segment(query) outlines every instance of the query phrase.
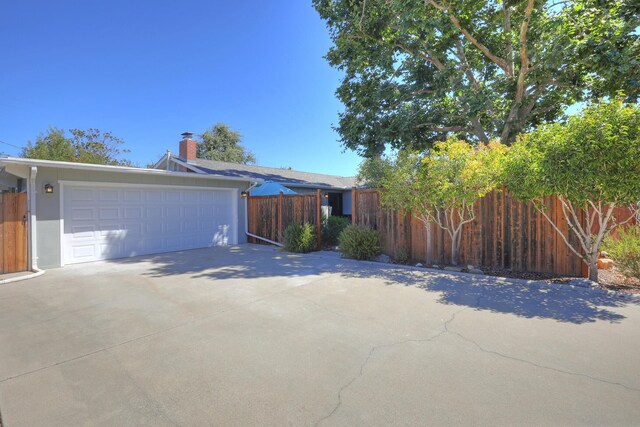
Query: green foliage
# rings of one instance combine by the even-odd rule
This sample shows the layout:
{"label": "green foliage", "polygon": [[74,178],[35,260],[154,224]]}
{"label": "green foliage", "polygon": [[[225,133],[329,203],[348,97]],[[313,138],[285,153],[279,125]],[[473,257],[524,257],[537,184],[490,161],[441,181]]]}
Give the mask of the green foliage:
{"label": "green foliage", "polygon": [[635,226],[621,227],[618,231],[618,236],[617,238],[610,235],[606,237],[603,243],[603,248],[615,262],[616,266],[625,276],[640,279],[640,226]]}
{"label": "green foliage", "polygon": [[380,156],[374,156],[376,157],[366,158],[360,163],[357,178],[359,185],[363,185],[369,188],[382,188],[382,181],[390,165],[390,161],[388,158]]}
{"label": "green foliage", "polygon": [[476,200],[486,195],[501,184],[502,174],[502,164],[507,151],[505,146],[497,142],[484,146],[475,147],[463,141],[451,138],[446,141],[436,143],[434,148],[426,155],[404,151],[400,152],[392,164],[383,180],[383,186],[385,191],[381,193],[381,201],[383,205],[399,209],[417,211],[426,222],[440,222],[438,211],[457,209],[464,211],[470,208]]}
{"label": "green foliage", "polygon": [[401,264],[406,264],[409,260],[409,251],[405,248],[399,248],[394,251],[393,261],[396,263]]}
{"label": "green foliage", "polygon": [[348,225],[341,233],[338,239],[339,245],[339,249],[345,257],[360,260],[371,260],[382,252],[381,236],[377,231],[361,225]]}
{"label": "green foliage", "polygon": [[[546,215],[545,207],[541,204],[545,196],[557,195],[571,231],[578,239],[578,245],[572,245],[562,233],[558,234],[570,249],[589,265],[590,279],[596,281],[598,273],[596,262],[602,239],[619,224],[611,214],[615,206],[629,206],[634,211],[640,198],[640,108],[636,105],[625,105],[619,96],[613,100],[591,104],[580,114],[570,117],[567,122],[543,126],[518,138],[505,163],[505,178],[508,190],[521,200],[534,200],[538,209],[553,226],[557,227],[552,217]],[[578,219],[581,211],[591,213],[584,216],[584,226]],[[591,234],[593,228],[599,229],[597,234]]]}
{"label": "green foliage", "polygon": [[316,246],[316,237],[314,227],[313,225],[308,223],[300,224],[292,223],[285,228],[284,233],[284,239],[283,244],[286,251],[298,253],[307,253],[313,251]]}
{"label": "green foliage", "polygon": [[475,147],[464,141],[451,138],[443,142],[438,142],[426,155],[414,152],[400,151],[382,181],[384,190],[380,196],[381,204],[398,210],[407,210],[413,212],[424,224],[435,223],[448,233],[452,242],[452,264],[457,265],[462,226],[474,220],[476,216],[472,205],[479,199],[500,186],[502,178],[502,164],[507,152],[507,147],[497,142]]}
{"label": "green foliage", "polygon": [[89,163],[96,164],[128,166],[132,165],[130,161],[122,158],[123,154],[129,153],[129,150],[120,147],[125,143],[122,139],[116,137],[110,132],[102,132],[97,129],[91,128],[87,130],[71,129],[69,137],[63,130],[50,126],[46,133],[38,135],[34,144],[30,140],[21,152],[21,157],[48,160]]}
{"label": "green foliage", "polygon": [[396,149],[424,150],[450,133],[478,143],[497,138],[510,145],[518,133],[561,118],[567,106],[625,91],[631,100],[637,100],[640,89],[640,2],[627,0],[507,1],[431,0],[419,1],[351,0],[313,0],[313,4],[328,26],[333,44],[327,55],[328,62],[345,75],[336,93],[345,106],[337,128],[344,145],[369,157],[381,154],[387,144]]}
{"label": "green foliage", "polygon": [[221,123],[217,123],[210,129],[205,131],[200,137],[201,141],[197,144],[197,158],[243,164],[253,164],[256,160],[252,152],[245,149],[241,142],[242,138],[238,132],[231,129],[227,124]]}
{"label": "green foliage", "polygon": [[327,246],[333,246],[337,245],[339,236],[342,231],[350,224],[349,220],[343,217],[335,216],[330,216],[323,221],[322,232],[322,243]]}
{"label": "green foliage", "polygon": [[640,201],[640,108],[636,105],[626,105],[618,98],[611,101],[592,104],[581,113],[570,117],[567,122],[543,126],[519,138],[512,148],[505,166],[508,188],[513,194],[522,199],[541,200],[544,196],[557,195],[580,207],[586,207],[589,202],[606,204],[627,205]]}

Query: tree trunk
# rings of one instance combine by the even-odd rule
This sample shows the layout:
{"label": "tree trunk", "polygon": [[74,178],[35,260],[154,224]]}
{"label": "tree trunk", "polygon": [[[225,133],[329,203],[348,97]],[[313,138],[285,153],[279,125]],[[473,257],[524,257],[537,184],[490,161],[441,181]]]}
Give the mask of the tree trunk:
{"label": "tree trunk", "polygon": [[597,283],[598,281],[598,273],[597,260],[594,256],[590,258],[589,267],[589,274],[588,272],[589,277],[587,278],[592,281]]}
{"label": "tree trunk", "polygon": [[459,262],[459,245],[456,238],[454,238],[452,244],[452,254],[451,261],[452,265],[457,266]]}

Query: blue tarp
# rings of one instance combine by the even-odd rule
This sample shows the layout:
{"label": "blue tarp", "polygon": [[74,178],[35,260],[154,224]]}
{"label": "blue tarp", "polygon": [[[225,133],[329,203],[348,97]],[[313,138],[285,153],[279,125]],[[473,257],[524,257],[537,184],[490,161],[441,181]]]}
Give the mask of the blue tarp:
{"label": "blue tarp", "polygon": [[273,182],[269,181],[262,184],[261,185],[250,190],[250,196],[270,196],[277,195],[281,192],[285,195],[293,195],[298,193],[280,184]]}

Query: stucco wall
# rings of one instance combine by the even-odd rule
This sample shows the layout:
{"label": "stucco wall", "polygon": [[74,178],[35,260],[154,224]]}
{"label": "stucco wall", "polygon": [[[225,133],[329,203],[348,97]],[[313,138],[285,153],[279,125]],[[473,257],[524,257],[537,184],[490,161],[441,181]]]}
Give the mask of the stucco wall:
{"label": "stucco wall", "polygon": [[[183,177],[159,176],[129,173],[86,171],[80,170],[38,167],[36,182],[37,243],[38,265],[41,269],[61,266],[60,237],[60,186],[59,181],[72,181],[118,183],[161,185],[178,185],[200,187],[209,187],[232,188],[243,190],[249,186],[249,182],[227,181]],[[244,199],[238,196],[238,243],[246,243],[245,224],[246,211]],[[47,182],[54,186],[54,194],[44,194],[44,186]]]}

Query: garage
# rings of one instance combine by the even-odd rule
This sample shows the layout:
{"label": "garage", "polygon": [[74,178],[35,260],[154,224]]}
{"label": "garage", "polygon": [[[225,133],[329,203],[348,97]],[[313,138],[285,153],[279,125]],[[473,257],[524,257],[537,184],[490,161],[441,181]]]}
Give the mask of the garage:
{"label": "garage", "polygon": [[70,182],[60,182],[61,208],[61,242],[62,264],[69,264],[215,246],[221,246],[238,243],[237,210],[237,190],[226,188],[121,184]]}

